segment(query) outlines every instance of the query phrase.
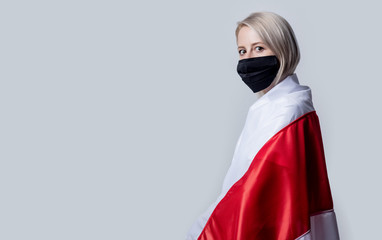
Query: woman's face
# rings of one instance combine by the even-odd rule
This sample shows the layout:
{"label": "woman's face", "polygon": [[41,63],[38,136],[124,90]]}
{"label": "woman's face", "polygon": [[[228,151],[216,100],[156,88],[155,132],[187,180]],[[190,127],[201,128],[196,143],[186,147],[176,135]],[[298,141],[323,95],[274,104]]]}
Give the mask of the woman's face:
{"label": "woman's face", "polygon": [[264,44],[258,34],[248,26],[243,26],[239,31],[237,39],[238,50],[239,56],[240,59],[244,59],[248,58],[275,55],[269,47]]}

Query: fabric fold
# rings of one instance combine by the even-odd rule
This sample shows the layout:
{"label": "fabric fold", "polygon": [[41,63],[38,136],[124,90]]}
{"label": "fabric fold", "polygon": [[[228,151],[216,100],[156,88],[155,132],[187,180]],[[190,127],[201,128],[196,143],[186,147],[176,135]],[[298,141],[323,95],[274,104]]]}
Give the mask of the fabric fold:
{"label": "fabric fold", "polygon": [[199,217],[190,230],[187,236],[187,240],[210,240],[214,239],[241,240],[251,239],[264,240],[292,240],[299,239],[304,240],[317,239],[324,240],[329,239],[338,240],[339,238],[326,166],[320,126],[318,117],[312,103],[310,88],[299,84],[296,74],[289,76],[256,101],[250,108],[242,131],[236,145],[232,162],[223,183],[222,191],[215,202]]}

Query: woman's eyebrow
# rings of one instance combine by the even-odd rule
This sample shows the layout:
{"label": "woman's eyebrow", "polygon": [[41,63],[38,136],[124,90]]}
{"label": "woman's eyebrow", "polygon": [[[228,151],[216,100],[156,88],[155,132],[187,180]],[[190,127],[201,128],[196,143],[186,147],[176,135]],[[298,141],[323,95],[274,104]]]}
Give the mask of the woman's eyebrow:
{"label": "woman's eyebrow", "polygon": [[[261,42],[254,42],[256,43],[252,43],[251,46],[258,44],[261,44],[259,43],[264,44]],[[243,46],[238,46],[238,48],[246,48]]]}

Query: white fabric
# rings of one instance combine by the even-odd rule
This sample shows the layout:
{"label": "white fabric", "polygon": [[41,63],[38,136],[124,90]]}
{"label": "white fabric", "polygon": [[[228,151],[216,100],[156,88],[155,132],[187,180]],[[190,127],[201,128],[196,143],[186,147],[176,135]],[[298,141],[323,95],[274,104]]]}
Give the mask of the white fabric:
{"label": "white fabric", "polygon": [[314,110],[312,100],[311,89],[307,86],[300,85],[296,74],[292,74],[287,77],[262,96],[256,100],[254,104],[250,106],[244,126],[235,148],[232,161],[224,180],[221,193],[213,204],[198,218],[189,231],[186,237],[187,240],[196,240],[203,229],[208,219],[216,206],[225,195],[234,183],[236,182],[244,175],[256,154],[267,141],[280,130],[287,125],[304,114]]}
{"label": "white fabric", "polygon": [[300,237],[295,240],[340,240],[339,235],[336,217],[334,210],[332,209],[333,210],[326,211],[316,215],[310,216],[310,223],[311,229]]}
{"label": "white fabric", "polygon": [[340,240],[339,236],[338,227],[334,210],[330,210],[310,217],[311,228],[312,236],[312,240]]}
{"label": "white fabric", "polygon": [[294,240],[312,240],[312,237],[310,229],[309,231],[306,232],[306,233],[299,237]]}

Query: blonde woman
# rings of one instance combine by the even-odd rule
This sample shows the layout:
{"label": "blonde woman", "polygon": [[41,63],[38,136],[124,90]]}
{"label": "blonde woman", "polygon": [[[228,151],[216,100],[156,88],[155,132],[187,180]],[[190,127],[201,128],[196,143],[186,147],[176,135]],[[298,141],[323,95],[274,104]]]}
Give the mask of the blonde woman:
{"label": "blonde woman", "polygon": [[319,120],[313,105],[311,90],[308,86],[300,85],[295,71],[300,59],[299,48],[293,30],[287,21],[279,15],[269,12],[257,12],[251,14],[237,25],[236,36],[239,57],[237,71],[242,80],[258,98],[249,109],[244,127],[236,145],[232,162],[224,180],[221,193],[216,200],[196,221],[187,234],[187,240],[251,240],[338,240],[339,236],[327,172]]}

